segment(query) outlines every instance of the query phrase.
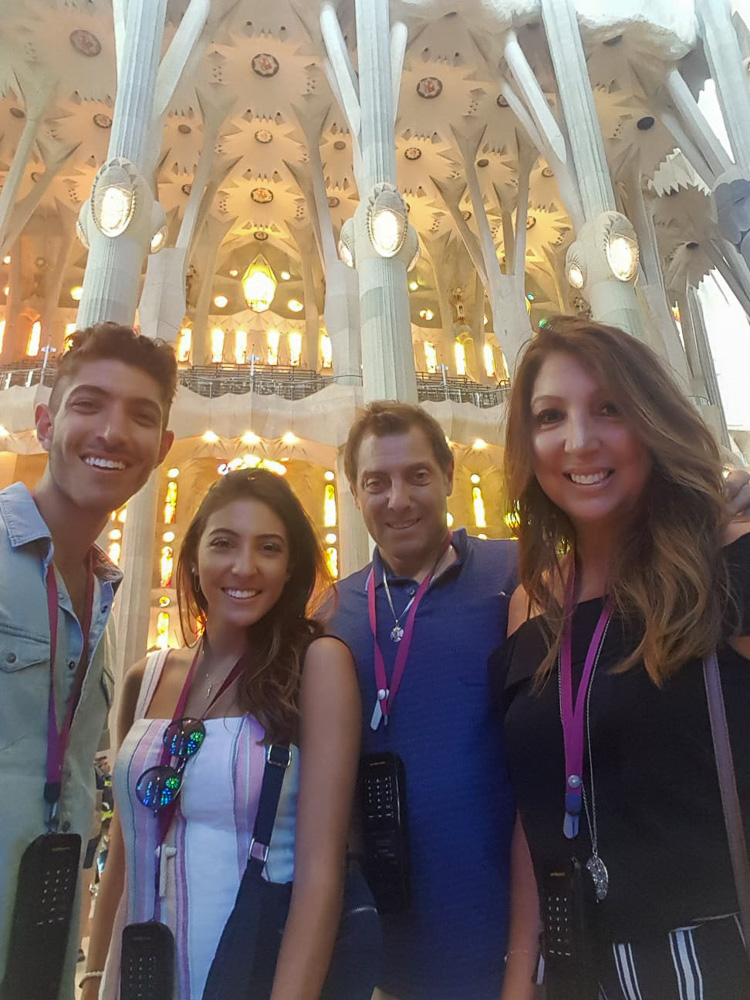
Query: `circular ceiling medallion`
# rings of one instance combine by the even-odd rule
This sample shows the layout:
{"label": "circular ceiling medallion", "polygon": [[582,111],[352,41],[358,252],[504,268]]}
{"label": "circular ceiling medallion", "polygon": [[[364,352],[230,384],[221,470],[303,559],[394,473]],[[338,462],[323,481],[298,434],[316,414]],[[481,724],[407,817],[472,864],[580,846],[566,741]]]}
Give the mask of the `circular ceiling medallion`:
{"label": "circular ceiling medallion", "polygon": [[462,216],[464,220],[464,221],[468,221],[472,218],[472,214],[470,210],[463,210],[462,212]]}
{"label": "circular ceiling medallion", "polygon": [[254,238],[259,241],[266,241],[268,238],[268,233],[262,230],[259,230],[254,233]]}
{"label": "circular ceiling medallion", "polygon": [[274,55],[266,53],[258,53],[253,58],[251,64],[253,70],[257,75],[266,78],[274,77],[279,71],[279,63],[277,59]]}
{"label": "circular ceiling medallion", "polygon": [[425,99],[433,99],[439,96],[442,91],[443,87],[442,81],[438,78],[433,76],[429,76],[421,79],[416,86],[416,90],[419,96]]}
{"label": "circular ceiling medallion", "polygon": [[329,196],[327,200],[329,208],[334,208],[338,207],[340,203],[340,199],[336,196]]}
{"label": "circular ceiling medallion", "polygon": [[112,125],[112,118],[108,115],[104,113],[98,113],[93,116],[93,121],[96,126],[103,129],[109,129]]}
{"label": "circular ceiling medallion", "polygon": [[536,225],[537,219],[531,214],[527,216],[526,223],[526,229],[529,230],[533,228]]}
{"label": "circular ceiling medallion", "polygon": [[24,110],[20,108],[16,107],[10,107],[10,114],[14,117],[18,119],[24,119],[26,116]]}
{"label": "circular ceiling medallion", "polygon": [[541,176],[548,179],[554,177],[554,172],[551,167],[545,166],[541,172]]}
{"label": "circular ceiling medallion", "polygon": [[504,95],[500,94],[497,98],[496,102],[499,107],[504,108],[508,108],[509,106],[508,102]]}
{"label": "circular ceiling medallion", "polygon": [[267,144],[271,143],[273,139],[273,135],[271,131],[267,129],[258,129],[255,133],[255,140],[262,144]]}
{"label": "circular ceiling medallion", "polygon": [[408,147],[404,153],[405,158],[410,161],[416,161],[421,157],[422,153],[421,149],[417,147]]}
{"label": "circular ceiling medallion", "polygon": [[178,132],[184,135],[191,134],[192,130],[188,124],[184,123],[180,123],[178,126]]}
{"label": "circular ceiling medallion", "polygon": [[638,130],[644,131],[648,131],[654,126],[655,122],[654,117],[650,116],[644,116],[637,121],[637,126]]}
{"label": "circular ceiling medallion", "polygon": [[187,195],[190,195],[191,191],[191,184],[187,183],[182,185],[182,192]]}
{"label": "circular ceiling medallion", "polygon": [[40,172],[34,171],[30,175],[32,182],[37,183],[41,176]]}
{"label": "circular ceiling medallion", "polygon": [[346,144],[344,140],[336,140],[333,144],[334,149],[340,151],[346,149]]}
{"label": "circular ceiling medallion", "polygon": [[484,168],[488,166],[489,164],[489,159],[485,157],[480,159],[477,162],[477,167]]}
{"label": "circular ceiling medallion", "polygon": [[686,248],[687,249],[692,251],[693,250],[698,249],[700,245],[697,241],[691,241],[685,244]]}
{"label": "circular ceiling medallion", "polygon": [[100,54],[102,47],[98,38],[92,33],[84,29],[77,29],[70,33],[69,39],[72,46],[78,53],[87,57],[94,57]]}
{"label": "circular ceiling medallion", "polygon": [[263,187],[259,187],[251,190],[251,197],[253,201],[259,204],[270,204],[274,199],[273,193],[270,189]]}

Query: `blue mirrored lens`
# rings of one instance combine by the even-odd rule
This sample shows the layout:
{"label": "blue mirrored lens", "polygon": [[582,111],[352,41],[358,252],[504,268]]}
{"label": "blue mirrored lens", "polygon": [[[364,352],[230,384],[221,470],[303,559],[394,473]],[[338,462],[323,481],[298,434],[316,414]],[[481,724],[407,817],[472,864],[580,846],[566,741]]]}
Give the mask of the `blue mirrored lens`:
{"label": "blue mirrored lens", "polygon": [[171,757],[187,758],[195,754],[201,746],[205,736],[205,728],[203,722],[199,719],[184,718],[171,723],[167,728],[164,735],[164,744]]}
{"label": "blue mirrored lens", "polygon": [[179,792],[181,785],[181,774],[175,769],[167,765],[160,765],[146,770],[139,779],[136,786],[136,795],[139,801],[146,807],[157,810],[171,803]]}

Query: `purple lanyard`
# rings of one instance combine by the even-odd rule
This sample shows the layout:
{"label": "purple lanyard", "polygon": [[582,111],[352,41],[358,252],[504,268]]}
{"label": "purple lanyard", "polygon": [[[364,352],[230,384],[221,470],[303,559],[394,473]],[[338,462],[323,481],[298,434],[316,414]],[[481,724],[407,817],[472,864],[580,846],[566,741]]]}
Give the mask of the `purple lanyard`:
{"label": "purple lanyard", "polygon": [[[193,678],[199,661],[204,651],[205,640],[201,639],[198,645],[186,678],[173,716],[172,723],[180,721],[183,717]],[[213,706],[244,670],[249,657],[249,650],[246,650],[239,658],[203,712],[201,720],[208,714]],[[157,840],[157,858],[177,808],[178,801],[176,797],[171,803],[158,812]],[[160,764],[168,764],[171,759],[165,746]],[[157,881],[158,879],[158,864],[157,866]]]}
{"label": "purple lanyard", "polygon": [[453,534],[449,532],[448,536],[432,571],[420,584],[406,618],[403,636],[399,644],[391,682],[388,684],[384,658],[377,637],[376,595],[375,590],[374,567],[370,574],[368,582],[368,604],[369,620],[374,642],[374,671],[378,698],[384,722],[387,726],[390,712],[393,708],[409,654],[413,636],[416,614],[420,603],[431,583],[440,562],[451,544]]}
{"label": "purple lanyard", "polygon": [[563,831],[566,838],[573,839],[578,833],[580,812],[582,807],[583,776],[584,727],[587,696],[594,668],[598,660],[612,612],[612,599],[607,596],[587,651],[583,670],[574,703],[572,691],[572,624],[574,588],[574,568],[572,564],[567,583],[564,610],[564,622],[559,662],[560,678],[560,711],[563,730],[566,784],[565,789],[565,813]]}
{"label": "purple lanyard", "polygon": [[93,613],[94,587],[94,554],[92,548],[88,555],[86,597],[82,630],[83,643],[62,725],[58,727],[55,692],[55,664],[57,645],[59,610],[59,595],[53,562],[49,563],[46,575],[46,583],[50,636],[50,687],[48,705],[48,725],[46,775],[44,798],[47,808],[47,825],[50,832],[57,829],[58,821],[57,814],[62,785],[62,769],[70,737],[73,719],[79,703],[88,663],[90,631]]}

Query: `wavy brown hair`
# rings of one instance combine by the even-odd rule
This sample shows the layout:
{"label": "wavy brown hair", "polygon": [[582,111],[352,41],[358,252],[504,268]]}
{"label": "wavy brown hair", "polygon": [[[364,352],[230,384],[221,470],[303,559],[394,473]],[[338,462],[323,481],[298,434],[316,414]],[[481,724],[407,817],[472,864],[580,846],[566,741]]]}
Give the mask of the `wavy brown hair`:
{"label": "wavy brown hair", "polygon": [[264,727],[267,741],[295,741],[299,719],[298,698],[304,654],[311,641],[324,633],[324,626],[311,610],[331,581],[316,531],[295,494],[282,478],[265,470],[231,471],[211,486],[196,512],[183,540],[176,569],[176,586],[181,628],[186,643],[191,646],[196,640],[196,623],[210,635],[209,609],[195,573],[199,545],[210,516],[236,500],[254,500],[265,504],[282,520],[286,531],[289,556],[289,575],[279,599],[261,620],[248,627],[248,645],[252,652],[249,664],[238,683],[239,704],[243,710],[256,716]]}
{"label": "wavy brown hair", "polygon": [[531,408],[533,390],[541,366],[551,354],[562,352],[572,357],[607,389],[625,421],[651,454],[652,468],[637,515],[624,525],[610,573],[610,591],[618,614],[642,630],[641,642],[617,669],[624,672],[642,659],[650,678],[659,686],[691,659],[709,654],[720,638],[728,600],[721,542],[727,517],[724,499],[720,450],[706,425],[659,358],[649,347],[619,329],[576,317],[558,317],[541,329],[525,351],[515,376],[509,406],[506,436],[505,475],[509,514],[518,524],[520,579],[533,609],[542,613],[548,634],[548,652],[538,671],[539,683],[548,675],[558,655],[563,624],[562,597],[566,555],[575,547],[575,529],[564,511],[549,500],[540,487],[533,471],[533,426]]}

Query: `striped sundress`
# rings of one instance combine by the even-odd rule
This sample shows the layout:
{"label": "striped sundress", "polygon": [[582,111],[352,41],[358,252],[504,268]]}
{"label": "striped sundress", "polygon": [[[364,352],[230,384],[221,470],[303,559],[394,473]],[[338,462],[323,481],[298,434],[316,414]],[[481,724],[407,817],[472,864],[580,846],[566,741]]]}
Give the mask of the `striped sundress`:
{"label": "striped sundress", "polygon": [[[264,767],[263,729],[253,716],[206,719],[206,738],[198,754],[187,763],[177,811],[166,837],[162,855],[159,898],[155,901],[155,873],[156,817],[136,799],[135,786],[142,772],[160,762],[163,735],[169,720],[145,718],[166,658],[166,651],[148,657],[134,722],[117,755],[113,778],[116,803],[121,822],[126,855],[125,889],[117,914],[100,1000],[119,1000],[120,937],[125,923],[147,921],[155,915],[172,929],[175,937],[177,967],[175,1000],[199,1000],[222,931],[233,906],[248,855]],[[265,874],[273,882],[292,881],[300,755],[295,752],[284,782]]]}

